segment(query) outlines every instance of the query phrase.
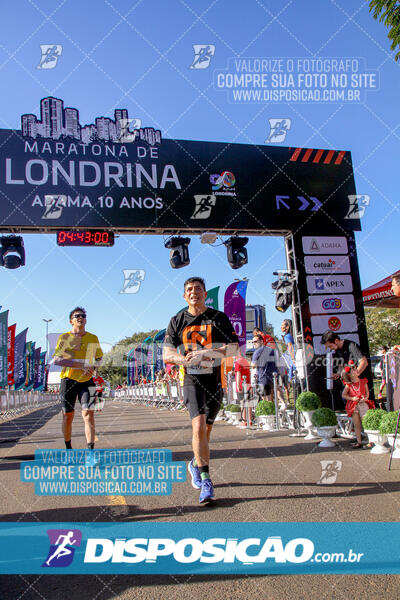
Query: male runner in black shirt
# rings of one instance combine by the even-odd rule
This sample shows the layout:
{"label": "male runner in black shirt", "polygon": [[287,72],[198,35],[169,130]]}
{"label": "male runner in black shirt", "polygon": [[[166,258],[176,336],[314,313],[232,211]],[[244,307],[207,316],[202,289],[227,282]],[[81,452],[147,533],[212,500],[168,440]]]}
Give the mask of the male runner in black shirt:
{"label": "male runner in black shirt", "polygon": [[333,351],[333,392],[335,409],[343,409],[343,400],[342,396],[343,390],[343,385],[341,379],[341,372],[344,366],[349,364],[350,360],[354,362],[356,366],[356,372],[359,377],[367,377],[369,381],[369,386],[371,389],[372,381],[368,368],[368,360],[361,350],[357,343],[347,339],[341,339],[338,334],[328,329],[322,336],[321,342],[328,349]]}
{"label": "male runner in black shirt", "polygon": [[189,412],[192,422],[192,445],[194,456],[187,467],[192,477],[192,486],[200,491],[200,504],[215,501],[213,486],[209,474],[209,462],[210,458],[209,441],[213,424],[220,407],[222,397],[221,374],[221,358],[225,356],[235,356],[238,350],[238,339],[233,327],[225,313],[206,307],[206,291],[204,279],[197,277],[187,279],[184,285],[184,297],[188,305],[188,309],[179,313],[171,319],[166,332],[163,354],[164,362],[184,366],[185,371],[183,387],[184,402]]}

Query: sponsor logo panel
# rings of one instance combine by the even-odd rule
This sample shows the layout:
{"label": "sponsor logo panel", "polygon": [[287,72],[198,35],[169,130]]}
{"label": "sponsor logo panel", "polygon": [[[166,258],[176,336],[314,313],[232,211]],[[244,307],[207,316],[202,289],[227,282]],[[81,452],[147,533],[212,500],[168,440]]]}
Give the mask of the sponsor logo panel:
{"label": "sponsor logo panel", "polygon": [[320,273],[324,274],[331,273],[349,273],[350,269],[349,256],[332,255],[330,256],[305,256],[305,265],[307,273]]}
{"label": "sponsor logo panel", "polygon": [[336,313],[338,312],[342,313],[347,312],[354,312],[355,308],[354,296],[351,294],[346,295],[328,296],[324,295],[314,296],[309,296],[310,313],[315,314]]}
{"label": "sponsor logo panel", "polygon": [[327,254],[333,252],[336,254],[347,254],[348,250],[348,246],[346,237],[331,237],[309,236],[302,237],[303,250],[304,254]]}
{"label": "sponsor logo panel", "polygon": [[339,275],[325,276],[320,275],[320,276],[306,276],[307,284],[307,289],[309,294],[326,294],[330,293],[335,294],[340,293],[353,292],[353,287],[351,275]]}
{"label": "sponsor logo panel", "polygon": [[[321,342],[321,335],[313,337],[313,343],[315,355],[327,354],[327,350]],[[351,341],[355,342],[360,345],[359,335],[354,333],[345,333],[341,332],[340,335],[341,339],[347,339]]]}
{"label": "sponsor logo panel", "polygon": [[311,326],[313,334],[321,334],[328,330],[340,333],[344,331],[357,331],[357,321],[356,316],[353,312],[349,314],[343,314],[339,316],[334,315],[330,316],[327,315],[311,316]]}

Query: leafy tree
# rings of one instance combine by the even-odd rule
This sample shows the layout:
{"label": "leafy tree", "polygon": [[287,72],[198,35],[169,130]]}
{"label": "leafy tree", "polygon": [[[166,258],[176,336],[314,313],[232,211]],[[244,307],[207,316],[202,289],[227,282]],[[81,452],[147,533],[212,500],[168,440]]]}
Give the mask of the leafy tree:
{"label": "leafy tree", "polygon": [[123,383],[127,378],[127,366],[126,357],[129,351],[138,344],[142,342],[149,336],[154,337],[158,330],[153,330],[148,332],[141,332],[135,333],[131,336],[123,339],[113,346],[110,351],[105,354],[103,358],[102,365],[99,369],[99,374],[105,379],[109,381],[112,387]]}
{"label": "leafy tree", "polygon": [[386,345],[390,347],[396,344],[400,344],[400,310],[396,309],[365,308],[366,324],[371,354],[376,354],[379,349],[382,345]]}
{"label": "leafy tree", "polygon": [[[399,0],[371,0],[369,6],[369,12],[373,12],[374,19],[379,19],[380,22],[384,21],[385,26],[389,29],[388,39],[392,40],[391,50],[394,50],[400,46],[400,4]],[[396,62],[400,57],[400,49],[395,56]]]}

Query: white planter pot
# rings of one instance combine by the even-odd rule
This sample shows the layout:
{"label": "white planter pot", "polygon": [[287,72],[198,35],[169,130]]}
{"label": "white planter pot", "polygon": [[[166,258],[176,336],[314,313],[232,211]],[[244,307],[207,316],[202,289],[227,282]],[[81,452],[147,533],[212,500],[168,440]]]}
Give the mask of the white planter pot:
{"label": "white planter pot", "polygon": [[[395,445],[395,449],[393,453],[392,458],[400,458],[400,440],[399,435],[397,435]],[[394,438],[394,434],[388,434],[387,436],[387,440],[391,448],[392,446],[393,448]]]}
{"label": "white planter pot", "polygon": [[336,425],[332,426],[317,427],[317,431],[318,435],[324,439],[318,444],[319,447],[324,448],[330,448],[335,447],[335,445],[331,440],[331,438],[335,435],[336,429]]}
{"label": "white planter pot", "polygon": [[371,449],[371,453],[375,454],[379,454],[388,453],[390,449],[385,446],[387,439],[387,434],[382,434],[377,430],[364,430],[368,435],[368,440],[376,445]]}
{"label": "white planter pot", "polygon": [[258,417],[258,422],[261,428],[262,429],[266,431],[274,431],[275,429],[275,415],[261,415],[259,416]]}
{"label": "white planter pot", "polygon": [[315,411],[311,411],[301,411],[301,413],[304,417],[305,421],[304,427],[307,429],[308,433],[306,437],[303,439],[308,440],[312,440],[317,439],[318,436],[317,436],[313,433],[312,416]]}
{"label": "white planter pot", "polygon": [[230,423],[233,425],[237,425],[240,423],[241,413],[239,412],[232,412],[231,415]]}
{"label": "white planter pot", "polygon": [[215,419],[215,421],[220,421],[224,419],[224,412],[222,408],[218,413]]}

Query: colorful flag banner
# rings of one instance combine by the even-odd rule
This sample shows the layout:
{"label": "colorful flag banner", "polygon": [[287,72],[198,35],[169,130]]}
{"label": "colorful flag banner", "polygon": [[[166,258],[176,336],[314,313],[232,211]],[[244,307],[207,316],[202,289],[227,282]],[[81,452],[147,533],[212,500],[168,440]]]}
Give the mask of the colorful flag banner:
{"label": "colorful flag banner", "polygon": [[155,357],[154,361],[155,363],[155,372],[159,371],[164,368],[164,363],[162,355],[163,353],[163,344],[165,337],[166,330],[164,329],[156,334],[153,339],[154,343],[154,347]]}
{"label": "colorful flag banner", "polygon": [[239,281],[231,284],[226,290],[224,298],[224,311],[230,320],[238,336],[240,347],[246,347],[246,306],[245,302],[246,292],[248,281]]}
{"label": "colorful flag banner", "polygon": [[44,352],[40,353],[38,367],[36,383],[34,385],[34,390],[37,391],[41,391],[45,390],[46,378],[46,352]]}
{"label": "colorful flag banner", "polygon": [[39,384],[38,376],[39,378],[39,368],[41,352],[41,348],[39,347],[34,350],[34,354],[33,375],[33,381],[32,388],[30,389],[36,390]]}
{"label": "colorful flag banner", "polygon": [[7,354],[8,358],[7,363],[8,361],[8,385],[11,386],[14,384],[14,377],[15,355],[15,338],[16,324],[8,326]]}
{"label": "colorful flag banner", "polygon": [[6,387],[8,384],[8,314],[9,310],[0,313],[0,387]]}
{"label": "colorful flag banner", "polygon": [[26,339],[28,328],[22,331],[15,337],[14,351],[14,389],[18,390],[23,388],[25,384],[26,374]]}

